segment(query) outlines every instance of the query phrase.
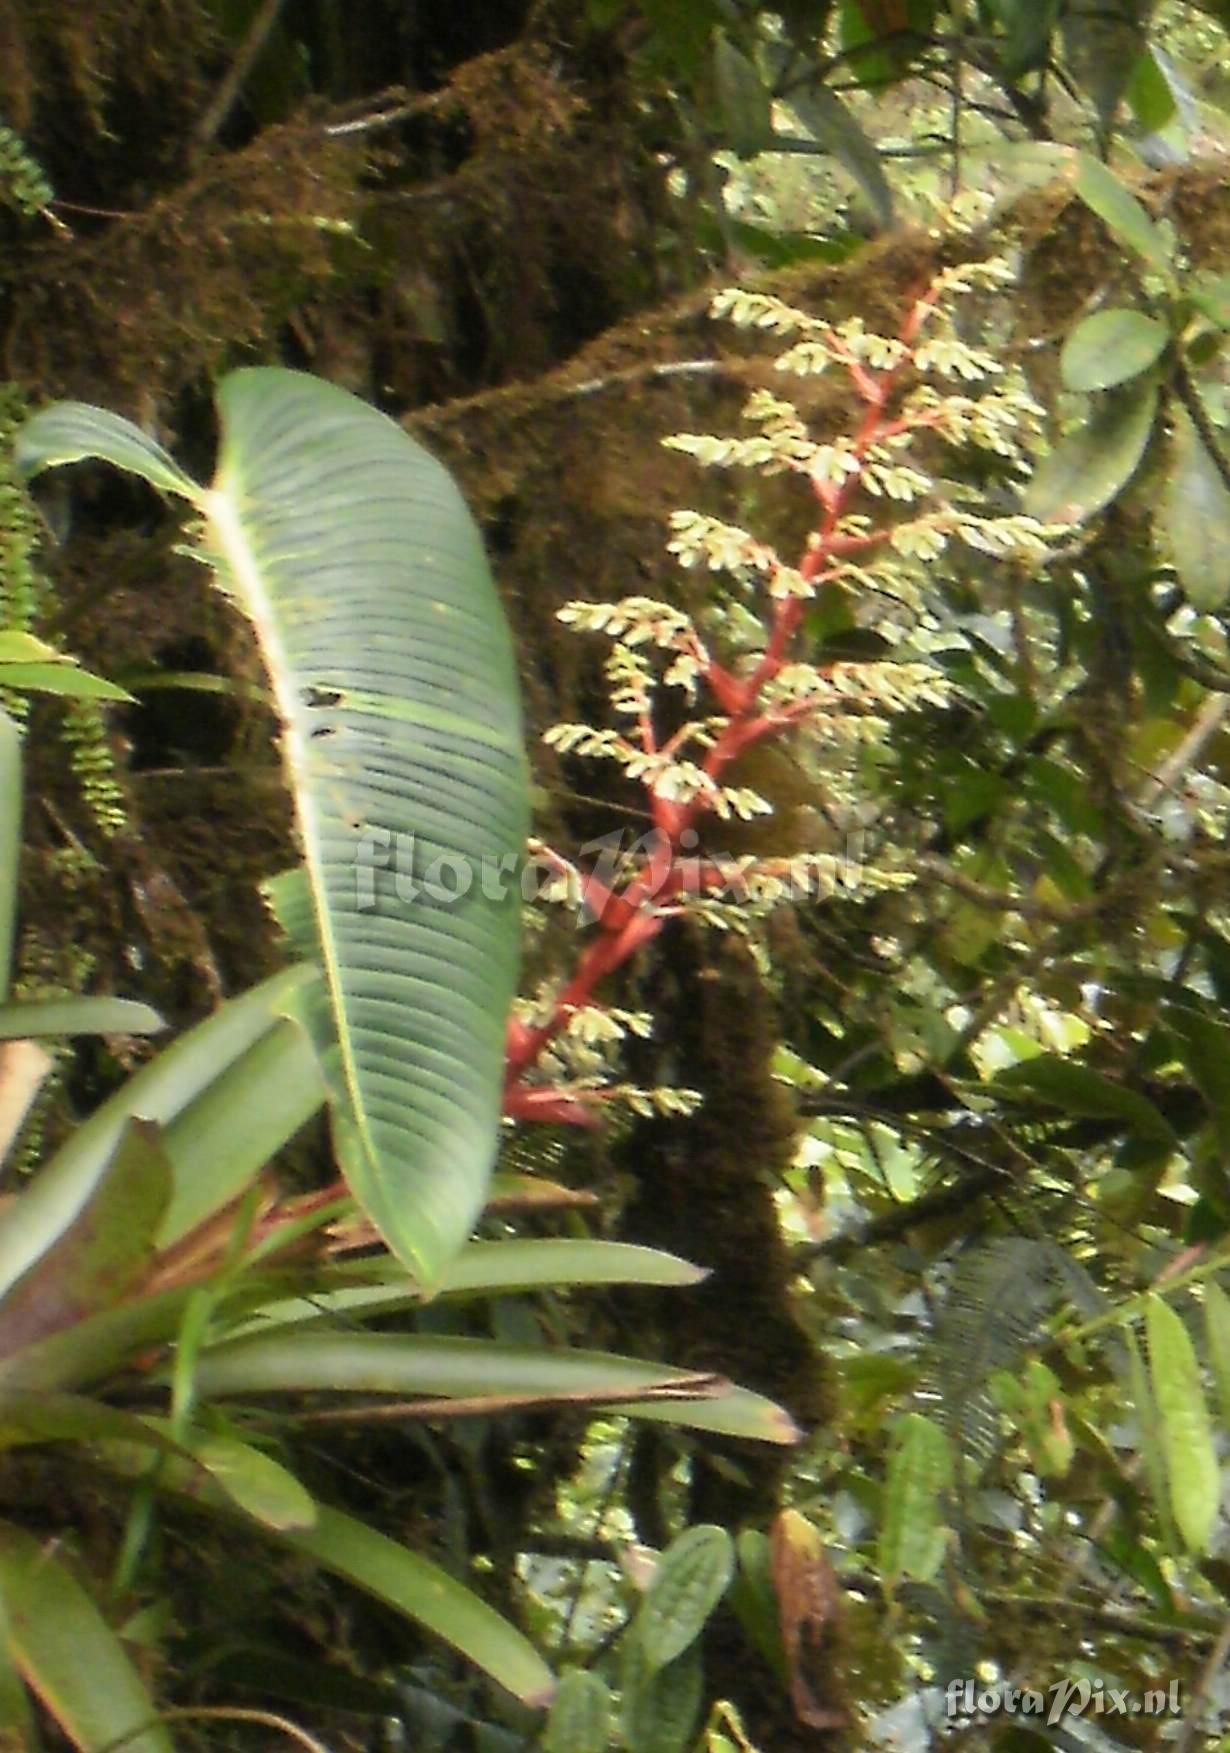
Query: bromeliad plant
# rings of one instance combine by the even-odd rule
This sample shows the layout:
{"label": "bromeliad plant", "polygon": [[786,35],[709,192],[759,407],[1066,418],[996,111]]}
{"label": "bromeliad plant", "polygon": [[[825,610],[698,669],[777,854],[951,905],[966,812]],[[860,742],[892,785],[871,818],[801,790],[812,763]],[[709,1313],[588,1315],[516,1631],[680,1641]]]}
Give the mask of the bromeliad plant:
{"label": "bromeliad plant", "polygon": [[[745,916],[785,901],[909,882],[908,873],[866,866],[829,852],[731,859],[709,850],[714,824],[770,813],[768,800],[737,780],[739,762],[752,748],[790,736],[807,744],[819,802],[843,802],[838,752],[883,737],[894,715],[949,702],[953,686],[934,656],[944,641],[930,612],[927,570],[953,544],[1016,567],[1035,568],[1047,558],[1054,529],[1023,513],[991,516],[962,502],[919,453],[925,439],[990,452],[1009,474],[1022,473],[1042,412],[993,354],[960,339],[954,309],[962,293],[1000,287],[1012,278],[1007,264],[995,259],[944,268],[914,302],[893,337],[871,333],[858,318],[835,325],[764,293],[734,290],[719,294],[712,313],[789,342],[775,367],[786,378],[843,372],[863,412],[852,432],[817,440],[792,402],[761,388],[744,408],[753,436],[679,435],[665,442],[708,466],[797,476],[814,497],[817,521],[802,553],[792,563],[744,529],[691,509],[674,513],[669,549],[684,567],[726,574],[734,583],[718,628],[729,650],[722,657],[688,613],[642,596],[611,603],[574,602],[560,611],[563,622],[614,641],[606,670],[617,727],[557,724],[546,739],[561,752],[613,762],[645,791],[652,829],[629,855],[582,870],[543,847],[539,854],[558,878],[557,891],[591,919],[595,934],[567,981],[515,1017],[510,1032],[505,1113],[582,1123],[615,1094],[641,1107],[679,1103],[687,1093],[608,1089],[584,1058],[601,1015],[619,1031],[621,1016],[595,1010],[595,989],[677,916],[687,913],[732,929]],[[876,631],[894,653],[888,661],[808,662],[809,613],[836,594],[877,603]]]}
{"label": "bromeliad plant", "polygon": [[[544,1703],[553,1678],[532,1644],[461,1583],[393,1539],[316,1501],[270,1448],[268,1401],[279,1395],[363,1395],[404,1420],[555,1405],[611,1407],[638,1417],[784,1444],[798,1435],[782,1410],[719,1379],[565,1347],[499,1344],[458,1331],[365,1331],[364,1321],[423,1303],[588,1283],[691,1284],[697,1269],[664,1253],[587,1240],[468,1242],[487,1195],[498,1125],[504,1031],[516,965],[517,885],[476,882],[460,900],[401,908],[394,884],[373,881],[391,845],[509,875],[521,850],[525,785],[509,639],[475,531],[449,477],[394,425],[354,398],[298,373],[244,370],[221,386],[223,439],[215,485],[199,488],[143,433],[101,410],[67,405],[36,416],[20,443],[25,468],[98,454],[189,500],[199,514],[198,545],[257,628],[279,708],[306,869],[273,884],[274,906],[308,959],[222,1007],[122,1086],[0,1211],[0,1448],[70,1443],[94,1466],[135,1484],[116,1577],[119,1597],[136,1572],[158,1498],[242,1520],[441,1636],[522,1701]],[[77,1748],[169,1753],[168,1726],[75,1562],[16,1525],[0,1524],[0,1726],[29,1744],[32,1693]],[[330,1105],[345,1181],[316,1195],[282,1200],[265,1167],[323,1101]],[[155,1026],[157,1018],[115,999],[40,1020],[50,1030]],[[390,1247],[373,1259],[348,1260],[329,1223],[350,1209],[350,1195]],[[19,827],[15,805],[0,823],[0,948],[10,944]],[[1,724],[2,796],[18,797],[17,738]],[[16,1025],[33,1034],[39,1021],[22,1006]]]}

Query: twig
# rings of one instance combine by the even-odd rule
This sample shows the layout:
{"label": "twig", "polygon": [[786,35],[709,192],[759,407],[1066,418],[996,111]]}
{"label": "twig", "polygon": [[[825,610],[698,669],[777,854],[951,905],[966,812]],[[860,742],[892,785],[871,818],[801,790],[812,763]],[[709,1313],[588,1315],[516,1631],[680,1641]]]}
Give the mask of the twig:
{"label": "twig", "polygon": [[462,103],[459,94],[451,87],[445,87],[398,104],[390,109],[372,112],[354,119],[325,125],[321,131],[328,137],[344,137],[381,130],[393,126],[402,121],[456,107]]}
{"label": "twig", "polygon": [[231,66],[193,131],[192,141],[195,152],[202,151],[211,144],[227,119],[243,85],[260,55],[280,15],[285,0],[265,0],[252,21],[239,47]]}
{"label": "twig", "polygon": [[918,861],[918,869],[921,874],[930,876],[982,910],[1018,913],[1023,918],[1040,920],[1059,925],[1067,925],[1097,914],[1108,904],[1105,896],[1064,907],[999,891],[988,889],[966,877],[935,857],[924,855]]}

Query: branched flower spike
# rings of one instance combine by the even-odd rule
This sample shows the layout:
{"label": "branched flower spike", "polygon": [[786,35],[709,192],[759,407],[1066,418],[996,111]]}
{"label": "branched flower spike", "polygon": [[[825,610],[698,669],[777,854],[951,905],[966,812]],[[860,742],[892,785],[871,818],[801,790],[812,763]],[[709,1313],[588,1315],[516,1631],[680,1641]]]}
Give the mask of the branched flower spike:
{"label": "branched flower spike", "polygon": [[[878,623],[887,643],[906,648],[900,661],[809,663],[797,648],[805,606],[821,586],[856,592],[886,608],[922,611],[927,573],[954,541],[995,560],[1030,569],[1045,563],[1058,532],[1022,515],[989,516],[954,501],[915,449],[918,439],[989,451],[1022,474],[1042,412],[992,352],[965,342],[954,321],[954,305],[966,292],[1003,287],[1012,277],[1005,262],[992,260],[943,268],[906,313],[896,336],[873,334],[858,317],[832,324],[762,292],[733,289],[717,295],[712,314],[787,342],[775,365],[785,380],[843,371],[864,411],[854,431],[815,435],[787,397],[758,388],[744,407],[750,435],[679,434],[664,441],[707,467],[795,475],[816,504],[816,525],[801,554],[788,560],[750,531],[695,509],[672,515],[667,548],[681,566],[726,574],[752,606],[761,635],[733,668],[717,660],[687,613],[642,595],[610,603],[571,603],[559,613],[565,625],[612,640],[606,671],[616,728],[570,723],[552,727],[546,740],[561,753],[612,761],[645,790],[654,831],[612,870],[571,871],[571,889],[593,921],[594,933],[571,978],[510,1027],[506,1112],[527,1115],[546,1098],[538,1083],[548,1069],[565,1080],[565,1101],[552,1118],[583,1118],[610,1090],[592,1053],[599,1038],[605,1052],[617,1035],[594,1027],[597,985],[656,935],[667,918],[685,912],[725,929],[746,929],[748,920],[783,901],[900,884],[909,878],[813,853],[769,860],[723,858],[700,849],[703,819],[751,818],[771,808],[755,790],[730,781],[732,763],[753,745],[793,734],[832,744],[874,740],[899,713],[948,704],[953,686],[916,636],[912,653],[891,618]],[[658,710],[661,688],[683,691],[689,717]],[[655,1112],[670,1106],[665,1092],[636,1093]],[[577,1063],[578,1018],[590,1059]]]}

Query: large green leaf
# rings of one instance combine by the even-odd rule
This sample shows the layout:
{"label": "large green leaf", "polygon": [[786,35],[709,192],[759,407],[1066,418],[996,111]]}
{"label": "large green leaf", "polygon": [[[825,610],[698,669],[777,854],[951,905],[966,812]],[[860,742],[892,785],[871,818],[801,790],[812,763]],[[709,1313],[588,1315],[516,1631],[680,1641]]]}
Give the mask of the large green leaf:
{"label": "large green leaf", "polygon": [[33,418],[19,438],[18,461],[26,471],[98,455],[190,499],[203,518],[203,546],[221,584],[255,627],[281,720],[331,1017],[326,1069],[343,1167],[353,1192],[391,1247],[425,1282],[432,1282],[464,1241],[482,1205],[496,1146],[507,1013],[517,974],[519,890],[515,875],[528,824],[528,789],[511,640],[473,522],[447,472],[387,418],[332,384],[281,369],[247,369],[230,375],[218,392],[223,437],[214,485],[198,488],[136,428],[84,405],[61,405]]}
{"label": "large green leaf", "polygon": [[155,1706],[115,1632],[108,1626],[95,1603],[61,1562],[32,1533],[0,1523],[0,1602],[12,1663],[80,1753],[94,1753],[122,1743],[125,1753],[173,1753],[171,1737],[157,1719]]}
{"label": "large green leaf", "polygon": [[[605,1393],[618,1397],[620,1412],[682,1426],[782,1444],[796,1441],[799,1433],[788,1415],[771,1401],[737,1387],[711,1398],[653,1399],[653,1393],[689,1379],[689,1372],[604,1353],[508,1345],[462,1337],[300,1330],[269,1335],[242,1339],[205,1350],[198,1362],[194,1384],[199,1400],[235,1395],[322,1391],[455,1398],[487,1397],[566,1400],[580,1396],[600,1404]],[[644,1390],[648,1398],[624,1403],[625,1396]]]}

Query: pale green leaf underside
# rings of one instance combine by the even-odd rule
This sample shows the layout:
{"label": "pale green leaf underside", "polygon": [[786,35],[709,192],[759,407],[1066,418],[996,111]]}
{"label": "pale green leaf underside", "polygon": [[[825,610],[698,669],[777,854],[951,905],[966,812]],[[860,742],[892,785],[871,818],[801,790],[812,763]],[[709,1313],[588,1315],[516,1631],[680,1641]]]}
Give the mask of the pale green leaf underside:
{"label": "pale green leaf underside", "polygon": [[97,454],[191,500],[205,518],[204,543],[220,582],[256,629],[281,720],[309,888],[315,949],[324,971],[329,1018],[304,1019],[324,1056],[343,1167],[353,1192],[395,1253],[428,1284],[463,1243],[483,1202],[496,1146],[506,1020],[517,974],[519,899],[516,871],[528,824],[528,791],[512,643],[475,527],[448,473],[391,421],[340,389],[305,374],[257,368],[233,373],[219,388],[222,440],[215,485],[200,489],[137,428],[95,409],[68,404],[36,416],[23,433],[18,456],[26,470]]}

